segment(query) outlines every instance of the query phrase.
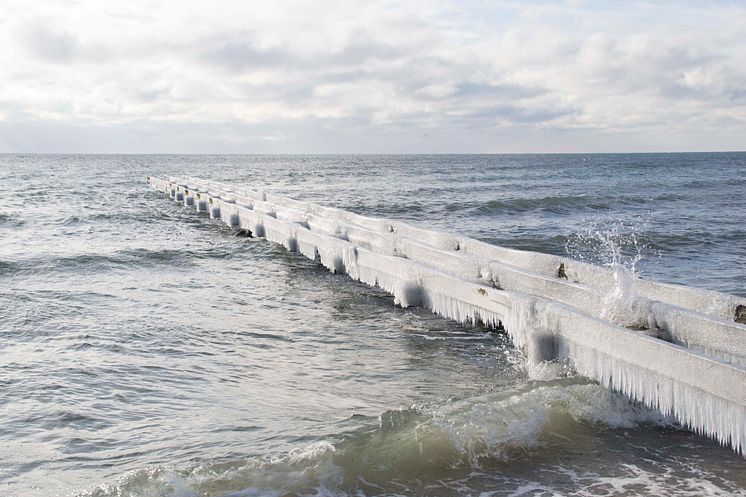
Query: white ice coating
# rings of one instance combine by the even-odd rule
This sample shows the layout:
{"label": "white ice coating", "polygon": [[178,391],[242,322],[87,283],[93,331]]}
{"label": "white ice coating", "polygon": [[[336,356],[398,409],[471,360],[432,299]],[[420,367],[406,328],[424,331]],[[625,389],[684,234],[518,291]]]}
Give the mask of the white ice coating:
{"label": "white ice coating", "polygon": [[746,445],[746,325],[733,321],[746,299],[698,289],[647,281],[635,276],[562,257],[510,249],[459,236],[414,227],[399,221],[366,217],[346,211],[196,178],[150,178],[150,185],[185,205],[192,205],[235,228],[242,229],[315,260],[336,273],[344,273],[361,282],[383,288],[401,306],[423,306],[440,315],[462,322],[479,322],[491,327],[503,327],[533,365],[546,361],[570,363],[578,372],[680,420],[686,426],[729,445],[740,454]]}

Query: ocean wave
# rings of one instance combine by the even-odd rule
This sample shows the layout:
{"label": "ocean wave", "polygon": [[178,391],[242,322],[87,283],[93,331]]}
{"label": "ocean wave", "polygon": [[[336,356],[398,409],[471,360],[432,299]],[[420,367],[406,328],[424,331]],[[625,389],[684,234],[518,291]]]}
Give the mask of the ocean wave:
{"label": "ocean wave", "polygon": [[682,195],[671,193],[666,193],[648,196],[642,195],[620,195],[610,192],[604,195],[590,195],[586,194],[574,195],[552,195],[541,197],[521,197],[490,200],[486,202],[465,202],[448,204],[455,211],[466,209],[473,210],[476,215],[512,214],[521,214],[534,211],[561,214],[586,211],[608,211],[623,207],[640,207],[674,203],[688,199]]}
{"label": "ocean wave", "polygon": [[88,497],[106,497],[119,495],[188,496],[208,495],[226,497],[305,495],[335,495],[450,494],[439,492],[429,492],[425,482],[456,482],[468,479],[470,489],[493,485],[502,472],[513,465],[525,465],[545,454],[555,453],[560,447],[574,444],[579,433],[593,427],[600,429],[633,428],[643,425],[671,426],[671,421],[596,384],[567,379],[549,383],[531,383],[514,390],[488,394],[439,405],[387,411],[380,415],[376,427],[357,430],[335,442],[321,441],[275,456],[255,456],[235,461],[203,463],[181,471],[158,466],[126,475],[113,485],[104,485],[81,495]]}
{"label": "ocean wave", "polygon": [[558,196],[549,196],[537,198],[524,198],[526,197],[498,200],[491,200],[479,205],[476,209],[476,213],[487,214],[499,213],[510,214],[514,214],[523,213],[531,211],[543,211],[555,213],[561,213],[573,211],[581,209],[590,210],[606,210],[610,209],[612,205],[608,196],[603,197],[583,195],[562,195]]}
{"label": "ocean wave", "polygon": [[42,255],[30,258],[14,260],[0,260],[0,275],[5,275],[31,273],[36,274],[60,271],[79,271],[94,272],[122,268],[137,268],[158,266],[162,265],[183,267],[193,265],[200,259],[222,259],[238,257],[240,253],[229,248],[216,245],[188,250],[163,248],[157,249],[129,249],[121,250],[107,254],[85,253],[58,256],[50,255]]}
{"label": "ocean wave", "polygon": [[19,217],[10,215],[9,213],[0,212],[0,227],[6,226],[11,227],[16,227],[24,225],[24,220],[20,219]]}
{"label": "ocean wave", "polygon": [[[532,383],[516,389],[474,397],[432,408],[390,411],[382,415],[379,429],[371,439],[366,450],[379,446],[379,441],[386,441],[384,453],[389,454],[393,444],[405,471],[409,464],[419,466],[429,461],[435,470],[443,464],[468,466],[472,469],[529,457],[533,450],[565,443],[581,425],[595,424],[611,428],[633,428],[641,424],[671,425],[671,422],[656,412],[637,404],[631,403],[622,396],[594,384],[571,379],[547,383]],[[412,458],[408,463],[406,455]]]}
{"label": "ocean wave", "polygon": [[37,260],[23,261],[19,266],[24,267],[34,266],[36,271],[43,269],[56,271],[69,269],[76,270],[94,271],[110,269],[117,267],[144,266],[154,266],[162,264],[172,264],[177,262],[181,265],[188,265],[192,254],[186,251],[177,249],[160,249],[156,250],[138,249],[128,249],[114,252],[110,254],[104,254],[86,253],[55,257],[42,257]]}

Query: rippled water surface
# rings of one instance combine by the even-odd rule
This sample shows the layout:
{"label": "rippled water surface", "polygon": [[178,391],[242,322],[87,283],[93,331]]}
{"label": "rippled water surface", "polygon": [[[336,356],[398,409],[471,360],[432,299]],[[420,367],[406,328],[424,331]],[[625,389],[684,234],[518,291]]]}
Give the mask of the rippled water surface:
{"label": "rippled water surface", "polygon": [[584,258],[604,265],[616,260],[648,277],[746,296],[746,154],[458,156],[0,156],[0,183],[5,196],[0,208],[0,495],[14,496],[485,495],[746,495],[746,461],[729,449],[680,429],[671,421],[580,378],[530,382],[523,359],[503,334],[449,322],[422,310],[395,308],[389,295],[337,275],[265,241],[237,236],[229,229],[173,202],[146,186],[146,175],[192,175],[248,185],[369,215],[398,218],[508,246]]}

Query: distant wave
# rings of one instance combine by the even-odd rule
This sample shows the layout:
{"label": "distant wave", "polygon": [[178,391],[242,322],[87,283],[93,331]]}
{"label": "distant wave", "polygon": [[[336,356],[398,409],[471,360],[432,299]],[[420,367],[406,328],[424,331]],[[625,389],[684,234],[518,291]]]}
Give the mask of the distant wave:
{"label": "distant wave", "polygon": [[98,271],[110,269],[117,267],[146,266],[153,266],[163,264],[172,264],[177,262],[181,265],[190,265],[190,259],[200,257],[200,252],[192,252],[176,249],[150,250],[133,250],[117,251],[110,254],[102,254],[86,253],[71,255],[57,256],[49,255],[11,261],[0,261],[0,274],[32,273],[36,274],[46,272],[75,270],[88,271]]}
{"label": "distant wave", "polygon": [[685,198],[676,194],[662,194],[651,197],[639,196],[617,196],[612,191],[605,195],[555,195],[535,198],[523,197],[490,200],[482,203],[468,202],[453,203],[448,205],[449,210],[457,211],[462,210],[469,210],[478,215],[517,214],[535,211],[553,213],[571,213],[579,211],[608,211],[620,206],[642,206],[666,202],[671,203]]}
{"label": "distant wave", "polygon": [[538,198],[517,198],[501,200],[492,200],[485,203],[477,208],[477,212],[488,213],[496,212],[505,213],[521,213],[536,210],[548,211],[559,213],[567,211],[572,211],[580,208],[594,210],[605,210],[611,208],[611,204],[606,197],[579,195],[575,196],[550,196]]}
{"label": "distant wave", "polygon": [[24,220],[6,213],[0,212],[0,227],[4,226],[8,226],[15,227],[24,225]]}

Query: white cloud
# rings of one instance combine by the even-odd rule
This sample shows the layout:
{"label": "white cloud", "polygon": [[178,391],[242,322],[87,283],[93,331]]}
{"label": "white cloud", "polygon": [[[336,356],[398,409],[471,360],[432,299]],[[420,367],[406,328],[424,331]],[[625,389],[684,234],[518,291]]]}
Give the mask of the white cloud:
{"label": "white cloud", "polygon": [[[620,150],[699,147],[742,148],[741,138],[746,132],[746,7],[726,3],[497,2],[354,2],[350,1],[212,2],[66,0],[37,2],[3,0],[4,19],[0,22],[0,128],[0,151],[59,150],[66,145],[48,135],[65,127],[72,152],[96,142],[96,151],[179,151],[178,128],[184,151],[267,151],[344,151],[354,143],[364,152],[597,150]],[[85,140],[103,134],[120,137],[113,149],[99,149],[108,140]],[[37,136],[26,139],[18,134],[21,129],[37,129]],[[158,136],[173,149],[159,150]],[[143,149],[142,134],[152,136]]]}

